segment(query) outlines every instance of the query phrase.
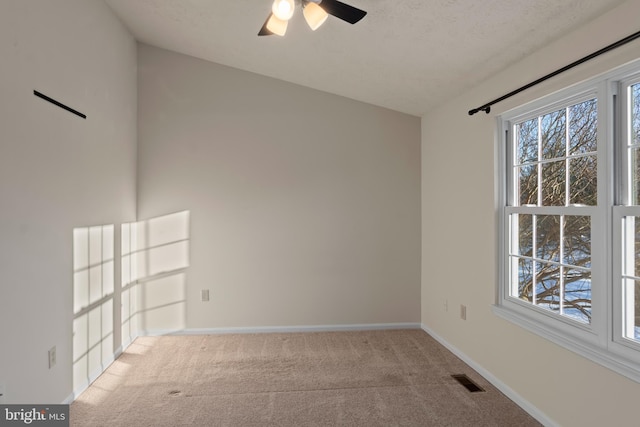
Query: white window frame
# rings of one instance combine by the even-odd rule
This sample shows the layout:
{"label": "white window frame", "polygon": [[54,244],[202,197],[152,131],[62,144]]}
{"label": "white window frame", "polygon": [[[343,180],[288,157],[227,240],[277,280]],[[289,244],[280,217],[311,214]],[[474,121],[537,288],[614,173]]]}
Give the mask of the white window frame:
{"label": "white window frame", "polygon": [[[624,255],[624,251],[625,231],[622,227],[624,217],[629,216],[640,217],[640,205],[630,205],[630,189],[628,184],[630,180],[631,160],[628,155],[629,151],[627,148],[630,144],[629,123],[629,114],[621,113],[629,110],[630,104],[627,88],[640,82],[640,69],[636,69],[636,73],[619,80],[617,91],[621,114],[619,118],[619,150],[617,159],[620,165],[625,166],[618,169],[620,186],[619,184],[616,203],[613,207],[613,259],[621,261],[613,263],[613,281],[620,286],[613,286],[613,311],[623,314],[627,310],[625,306],[622,280],[624,275],[622,259]],[[632,358],[640,353],[640,342],[626,338],[624,334],[624,318],[620,318],[618,322],[614,320],[612,324],[613,334],[613,341],[611,345],[611,350],[625,358]]]}
{"label": "white window frame", "polygon": [[[553,342],[640,383],[640,342],[623,337],[622,261],[622,218],[626,215],[640,216],[640,206],[623,206],[626,201],[622,195],[628,193],[626,176],[618,165],[629,165],[626,147],[627,136],[623,135],[627,119],[615,116],[629,100],[620,88],[640,81],[640,59],[622,67],[559,91],[504,113],[497,118],[497,158],[498,286],[497,304],[493,308],[495,314]],[[590,324],[583,323],[520,300],[509,295],[509,218],[512,213],[533,213],[530,209],[514,206],[513,194],[509,194],[509,175],[514,170],[508,156],[514,157],[511,134],[515,124],[595,97],[598,103],[597,156],[597,207],[552,206],[535,208],[537,214],[568,215],[591,215],[592,267],[592,315]]]}

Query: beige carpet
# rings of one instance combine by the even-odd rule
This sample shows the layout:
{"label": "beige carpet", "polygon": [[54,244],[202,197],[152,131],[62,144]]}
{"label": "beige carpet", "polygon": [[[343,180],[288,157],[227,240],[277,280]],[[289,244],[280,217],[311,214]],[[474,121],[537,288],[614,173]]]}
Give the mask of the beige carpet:
{"label": "beige carpet", "polygon": [[[422,330],[391,330],[386,331],[333,332],[146,337],[138,338],[116,362],[71,405],[71,426],[82,426],[338,426],[539,426],[536,421]],[[452,378],[451,374],[466,374],[486,391],[471,393]]]}

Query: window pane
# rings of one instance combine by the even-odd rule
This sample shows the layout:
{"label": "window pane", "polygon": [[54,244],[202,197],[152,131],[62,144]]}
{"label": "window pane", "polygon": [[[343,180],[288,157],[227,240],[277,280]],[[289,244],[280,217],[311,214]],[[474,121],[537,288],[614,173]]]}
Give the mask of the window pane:
{"label": "window pane", "polygon": [[640,341],[640,281],[631,279],[625,279],[625,292],[624,294],[627,318],[625,322],[626,327],[624,333],[624,337]]}
{"label": "window pane", "polygon": [[519,192],[519,200],[520,206],[527,205],[537,205],[538,201],[538,179],[537,175],[538,165],[529,165],[518,168]]}
{"label": "window pane", "polygon": [[570,119],[569,132],[570,137],[569,146],[571,156],[574,154],[596,152],[597,148],[597,102],[595,98],[569,107],[569,121]]}
{"label": "window pane", "polygon": [[566,183],[566,164],[564,160],[562,161],[556,161],[542,164],[542,206],[565,206]]}
{"label": "window pane", "polygon": [[624,262],[623,266],[624,270],[623,275],[638,277],[640,277],[640,217],[629,216],[624,218],[625,230],[625,237],[624,235],[625,242],[624,249],[625,253],[623,254]]}
{"label": "window pane", "polygon": [[640,150],[637,148],[631,148],[630,153],[631,168],[630,173],[631,178],[630,187],[631,205],[640,205]]}
{"label": "window pane", "polygon": [[640,217],[630,216],[623,217],[622,233],[623,237],[623,248],[622,263],[623,271],[622,275],[623,297],[623,318],[624,329],[623,334],[626,338],[640,340],[640,281],[636,278],[640,273]]}
{"label": "window pane", "polygon": [[535,242],[536,246],[536,255],[539,259],[560,262],[560,216],[550,215],[536,215],[536,238]]}
{"label": "window pane", "polygon": [[526,259],[522,259],[521,257],[518,261],[518,284],[517,297],[532,303],[533,297],[533,261]]}
{"label": "window pane", "polygon": [[570,204],[576,204],[589,205],[593,206],[597,205],[597,161],[595,156],[587,156],[585,157],[573,158],[569,160],[570,188]]}
{"label": "window pane", "polygon": [[631,111],[632,118],[631,122],[632,130],[631,143],[640,144],[640,83],[631,86],[631,103],[632,113]]}
{"label": "window pane", "polygon": [[[631,96],[630,103],[631,107],[630,118],[630,137],[629,144],[640,144],[640,83],[631,86],[630,91]],[[640,150],[637,148],[631,148],[630,151],[631,168],[630,173],[630,192],[631,198],[630,203],[633,205],[640,205]]]}
{"label": "window pane", "polygon": [[635,288],[634,292],[635,296],[634,300],[634,331],[633,336],[635,340],[640,340],[640,282],[636,280],[635,284]]}
{"label": "window pane", "polygon": [[554,311],[559,311],[560,305],[560,266],[555,264],[545,263],[540,263],[536,263],[536,296],[535,294],[536,304],[540,307]]}
{"label": "window pane", "polygon": [[625,216],[623,219],[623,254],[622,258],[623,276],[640,277],[640,217],[630,216]]}
{"label": "window pane", "polygon": [[563,313],[568,316],[583,322],[590,323],[591,317],[591,274],[590,270],[574,269],[565,268],[564,283],[564,290]]}
{"label": "window pane", "polygon": [[518,218],[518,222],[519,228],[518,232],[519,238],[519,247],[518,254],[523,256],[532,257],[533,243],[533,215],[525,214],[516,215]]}
{"label": "window pane", "polygon": [[518,124],[516,129],[518,140],[517,144],[518,164],[522,164],[537,161],[538,155],[538,120],[537,118]]}
{"label": "window pane", "polygon": [[563,263],[575,266],[589,268],[591,267],[591,221],[589,216],[565,216],[563,242],[564,246],[563,251]]}
{"label": "window pane", "polygon": [[560,158],[566,156],[566,113],[564,109],[542,116],[540,121],[541,133],[541,149],[542,159]]}

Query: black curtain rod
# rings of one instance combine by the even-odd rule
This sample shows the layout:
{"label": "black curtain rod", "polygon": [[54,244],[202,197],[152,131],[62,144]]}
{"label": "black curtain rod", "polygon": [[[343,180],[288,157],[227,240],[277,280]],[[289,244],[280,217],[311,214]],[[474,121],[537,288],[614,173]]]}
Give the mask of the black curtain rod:
{"label": "black curtain rod", "polygon": [[84,119],[86,119],[86,115],[60,102],[34,89],[33,93],[34,95],[43,99],[49,102],[78,116]]}
{"label": "black curtain rod", "polygon": [[495,104],[513,96],[527,89],[581,64],[600,55],[626,44],[640,37],[640,31],[635,33],[607,46],[570,64],[559,69],[504,95],[477,108],[468,111],[468,115],[473,115],[480,111],[483,111],[489,115],[491,105]]}

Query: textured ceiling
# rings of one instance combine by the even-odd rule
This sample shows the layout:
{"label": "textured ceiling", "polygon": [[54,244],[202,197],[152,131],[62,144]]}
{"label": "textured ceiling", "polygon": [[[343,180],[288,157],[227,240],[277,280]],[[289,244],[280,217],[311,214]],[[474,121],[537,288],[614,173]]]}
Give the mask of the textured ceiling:
{"label": "textured ceiling", "polygon": [[268,76],[418,116],[428,111],[448,96],[453,96],[486,79],[492,74],[623,2],[617,0],[342,0],[369,13],[363,20],[353,26],[332,16],[314,33],[308,28],[300,11],[296,11],[285,36],[258,37],[257,33],[270,12],[272,0],[106,0],[138,41],[240,69]]}

